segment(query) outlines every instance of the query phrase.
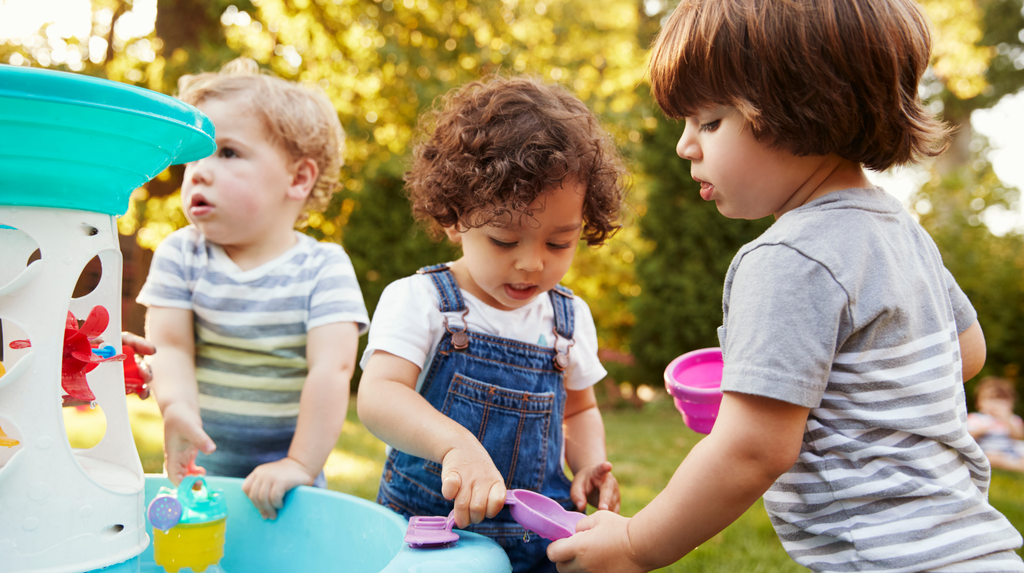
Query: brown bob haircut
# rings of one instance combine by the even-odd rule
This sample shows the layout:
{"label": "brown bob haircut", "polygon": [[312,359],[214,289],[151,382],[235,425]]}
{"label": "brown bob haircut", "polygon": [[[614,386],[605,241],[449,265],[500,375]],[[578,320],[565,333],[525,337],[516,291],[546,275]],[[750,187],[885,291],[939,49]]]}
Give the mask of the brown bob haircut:
{"label": "brown bob haircut", "polygon": [[800,156],[834,154],[879,171],[944,151],[948,129],[921,106],[917,89],[929,62],[930,34],[927,18],[912,0],[682,0],[664,25],[654,45],[649,68],[653,97],[668,116],[678,119],[695,115],[698,110],[721,105],[735,107],[748,121],[756,138]]}
{"label": "brown bob haircut", "polygon": [[583,210],[583,238],[591,245],[600,245],[619,228],[618,216],[623,198],[626,173],[620,154],[587,106],[563,88],[529,77],[509,77],[491,76],[453,90],[440,99],[442,104],[420,118],[420,140],[414,148],[411,168],[404,176],[415,219],[426,223],[433,237],[440,237],[442,228],[456,226],[467,228],[510,223],[517,217],[530,217],[529,207],[541,195],[570,177],[586,186]]}
{"label": "brown bob haircut", "polygon": [[317,165],[319,173],[305,206],[309,211],[324,211],[339,185],[340,170],[343,163],[344,133],[334,107],[322,92],[261,72],[256,61],[249,58],[237,58],[228,62],[216,73],[209,72],[182,76],[178,82],[178,98],[191,105],[198,105],[208,99],[223,99],[239,98],[263,124],[266,136],[293,160],[311,158]]}
{"label": "brown bob haircut", "polygon": [[1000,399],[1009,400],[1015,402],[1017,398],[1017,394],[1015,386],[1009,379],[993,376],[986,376],[979,381],[974,393],[976,398],[980,398],[983,393],[989,393]]}

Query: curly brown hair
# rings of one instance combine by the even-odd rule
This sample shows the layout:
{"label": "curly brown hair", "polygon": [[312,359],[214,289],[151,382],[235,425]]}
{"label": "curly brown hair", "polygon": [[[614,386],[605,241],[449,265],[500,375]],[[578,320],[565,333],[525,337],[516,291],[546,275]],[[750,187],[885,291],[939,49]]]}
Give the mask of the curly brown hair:
{"label": "curly brown hair", "polygon": [[316,162],[319,173],[305,206],[307,210],[320,212],[326,208],[332,196],[340,187],[339,178],[345,143],[345,136],[336,111],[326,96],[320,90],[303,86],[262,72],[254,59],[242,57],[227,62],[217,73],[208,72],[182,76],[178,82],[178,98],[192,105],[198,105],[207,99],[223,99],[239,97],[252,108],[255,117],[261,118],[269,138],[293,159],[309,158]]}
{"label": "curly brown hair", "polygon": [[583,213],[583,237],[589,245],[600,245],[620,228],[618,217],[625,191],[627,174],[621,155],[588,107],[565,89],[528,76],[512,77],[490,76],[451,91],[440,99],[442,104],[420,118],[420,142],[414,147],[412,164],[404,179],[415,219],[426,223],[433,237],[439,237],[443,228],[457,225],[464,228],[485,226],[500,218],[530,217],[529,207],[541,195],[570,177],[586,186]]}
{"label": "curly brown hair", "polygon": [[738,0],[723,2],[712,0],[682,0],[665,23],[653,47],[649,67],[652,96],[667,115],[676,119],[694,115],[698,109],[720,105],[735,107],[750,124],[757,138],[798,155],[825,155],[833,153],[877,171],[943,152],[949,129],[921,105],[917,87],[929,63],[930,35],[928,19],[914,0],[794,0],[782,1]]}

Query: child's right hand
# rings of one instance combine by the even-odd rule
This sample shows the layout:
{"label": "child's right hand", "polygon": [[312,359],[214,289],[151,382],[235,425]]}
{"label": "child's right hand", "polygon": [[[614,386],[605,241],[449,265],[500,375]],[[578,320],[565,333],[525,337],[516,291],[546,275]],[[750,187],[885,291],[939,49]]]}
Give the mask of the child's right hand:
{"label": "child's right hand", "polygon": [[165,468],[169,479],[176,487],[186,475],[196,473],[195,461],[198,451],[208,454],[212,453],[217,447],[202,429],[201,419],[196,411],[183,404],[170,404],[163,410],[164,424],[164,444]]}
{"label": "child's right hand", "polygon": [[444,498],[455,502],[455,525],[460,528],[480,522],[486,517],[491,519],[504,507],[506,496],[504,480],[483,446],[478,442],[473,446],[452,448],[442,459],[442,494]]}

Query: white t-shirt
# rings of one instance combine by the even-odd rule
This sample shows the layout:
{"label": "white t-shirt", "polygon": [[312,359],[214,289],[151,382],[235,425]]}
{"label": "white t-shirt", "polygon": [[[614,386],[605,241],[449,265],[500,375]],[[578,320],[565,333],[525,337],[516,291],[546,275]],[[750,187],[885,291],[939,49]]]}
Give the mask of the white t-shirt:
{"label": "white t-shirt", "polygon": [[[461,330],[463,326],[462,312],[440,312],[438,291],[429,275],[417,274],[394,281],[382,293],[373,316],[367,345],[359,365],[365,368],[374,351],[382,350],[408,360],[422,369],[415,389],[419,391],[436,349],[445,332],[445,317],[453,330]],[[540,295],[521,308],[506,311],[489,306],[465,290],[460,288],[468,312],[464,319],[470,331],[506,338],[550,348],[555,348],[554,311],[548,292]],[[568,354],[571,363],[565,372],[564,384],[567,390],[582,390],[590,387],[608,375],[597,357],[598,347],[596,329],[588,305],[578,297],[574,296],[574,344]],[[564,352],[570,342],[558,335],[557,348]]]}

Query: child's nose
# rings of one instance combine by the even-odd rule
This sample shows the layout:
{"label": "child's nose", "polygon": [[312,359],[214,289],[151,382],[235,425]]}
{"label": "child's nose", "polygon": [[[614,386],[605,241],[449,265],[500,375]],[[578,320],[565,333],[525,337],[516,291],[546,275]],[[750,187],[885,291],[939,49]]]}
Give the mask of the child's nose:
{"label": "child's nose", "polygon": [[192,184],[209,184],[211,177],[209,163],[205,157],[188,165],[186,175]]}
{"label": "child's nose", "polygon": [[702,158],[701,150],[694,137],[691,136],[691,130],[688,126],[684,131],[676,147],[677,156],[691,161],[698,160]]}
{"label": "child's nose", "polygon": [[539,249],[525,249],[517,259],[517,269],[526,272],[537,272],[543,270],[544,266],[544,253]]}

